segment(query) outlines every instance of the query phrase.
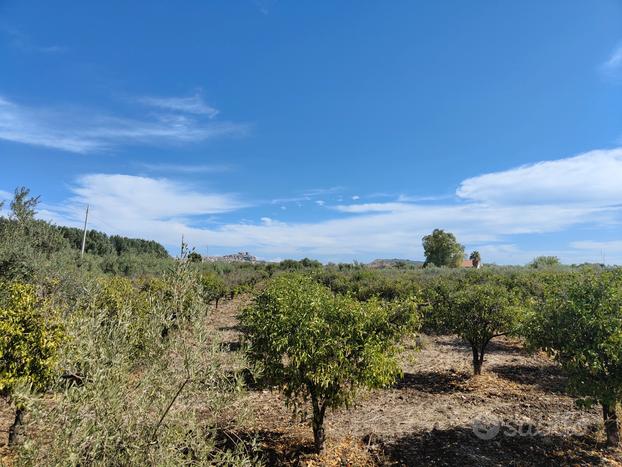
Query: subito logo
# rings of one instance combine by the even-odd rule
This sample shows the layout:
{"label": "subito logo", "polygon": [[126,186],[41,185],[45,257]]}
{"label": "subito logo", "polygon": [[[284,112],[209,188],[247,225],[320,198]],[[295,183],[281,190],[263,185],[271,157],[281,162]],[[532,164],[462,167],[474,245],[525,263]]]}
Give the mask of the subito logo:
{"label": "subito logo", "polygon": [[498,420],[490,420],[478,419],[473,422],[472,426],[472,430],[476,437],[483,440],[490,440],[496,437],[499,433],[501,429],[502,423]]}

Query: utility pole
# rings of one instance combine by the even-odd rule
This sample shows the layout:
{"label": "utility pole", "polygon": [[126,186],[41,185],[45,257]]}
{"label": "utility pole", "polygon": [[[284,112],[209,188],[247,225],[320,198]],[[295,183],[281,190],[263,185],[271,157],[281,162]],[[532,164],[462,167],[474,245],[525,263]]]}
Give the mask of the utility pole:
{"label": "utility pole", "polygon": [[81,259],[83,258],[85,250],[86,237],[87,231],[87,223],[88,219],[89,205],[87,204],[85,217],[84,226],[83,236],[81,250]]}

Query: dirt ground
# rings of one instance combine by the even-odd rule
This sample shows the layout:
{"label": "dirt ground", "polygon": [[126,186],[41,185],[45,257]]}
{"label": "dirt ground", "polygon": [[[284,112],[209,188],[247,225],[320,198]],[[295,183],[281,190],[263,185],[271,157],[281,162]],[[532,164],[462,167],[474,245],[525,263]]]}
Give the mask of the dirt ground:
{"label": "dirt ground", "polygon": [[[470,351],[456,336],[421,336],[418,341],[410,344],[402,356],[404,377],[391,388],[362,393],[355,407],[327,414],[328,447],[326,454],[320,458],[311,454],[312,435],[309,425],[294,417],[279,392],[252,387],[242,402],[249,412],[242,436],[257,435],[270,463],[276,465],[382,465],[493,466],[622,465],[622,452],[607,450],[604,446],[599,409],[583,410],[576,407],[574,399],[565,393],[565,379],[557,367],[544,354],[529,355],[516,340],[500,338],[490,344],[482,376],[471,378]],[[223,350],[230,353],[229,360],[237,366],[242,364],[236,316],[245,300],[224,303],[213,315],[213,325],[223,341]]]}

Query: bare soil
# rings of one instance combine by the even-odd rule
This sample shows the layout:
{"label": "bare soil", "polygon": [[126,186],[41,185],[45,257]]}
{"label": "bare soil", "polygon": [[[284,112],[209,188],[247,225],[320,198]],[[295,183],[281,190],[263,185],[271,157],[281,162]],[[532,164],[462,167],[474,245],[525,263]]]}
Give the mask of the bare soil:
{"label": "bare soil", "polygon": [[[622,452],[605,448],[599,409],[582,410],[576,406],[575,399],[566,393],[566,380],[556,365],[544,354],[528,354],[517,339],[499,338],[491,343],[481,377],[472,377],[470,349],[456,336],[424,336],[407,345],[402,357],[403,377],[392,388],[363,392],[355,407],[330,413],[326,420],[329,443],[322,457],[312,454],[312,433],[308,423],[293,415],[278,392],[251,386],[241,403],[250,413],[239,433],[240,438],[257,437],[270,465],[368,465],[501,466],[622,465]],[[248,298],[224,303],[213,315],[213,325],[226,344],[222,347],[236,367],[243,367],[237,315]]]}

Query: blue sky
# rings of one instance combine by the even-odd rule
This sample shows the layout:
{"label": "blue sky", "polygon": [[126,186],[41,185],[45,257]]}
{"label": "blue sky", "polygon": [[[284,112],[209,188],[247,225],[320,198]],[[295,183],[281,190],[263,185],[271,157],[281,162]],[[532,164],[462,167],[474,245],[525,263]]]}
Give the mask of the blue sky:
{"label": "blue sky", "polygon": [[540,254],[556,254],[566,262],[602,261],[622,263],[622,3],[618,1],[426,2],[238,0],[171,2],[45,2],[0,0],[0,198],[9,198],[14,187],[24,184],[43,197],[41,217],[63,224],[79,225],[86,204],[91,204],[91,227],[111,233],[151,238],[175,249],[182,234],[202,253],[221,254],[245,249],[264,259],[313,257],[326,261],[367,261],[379,257],[422,258],[421,237],[436,227],[453,231],[468,250],[479,249],[485,262],[521,264]]}

